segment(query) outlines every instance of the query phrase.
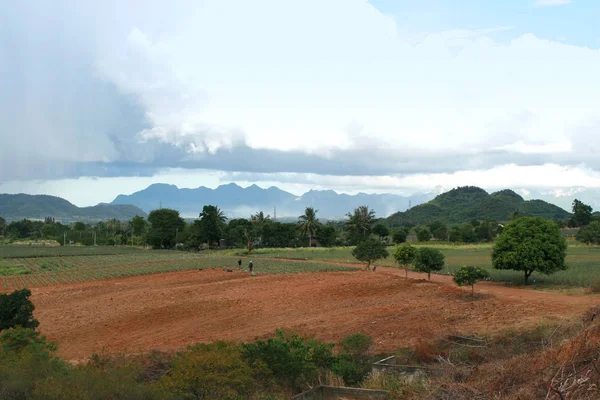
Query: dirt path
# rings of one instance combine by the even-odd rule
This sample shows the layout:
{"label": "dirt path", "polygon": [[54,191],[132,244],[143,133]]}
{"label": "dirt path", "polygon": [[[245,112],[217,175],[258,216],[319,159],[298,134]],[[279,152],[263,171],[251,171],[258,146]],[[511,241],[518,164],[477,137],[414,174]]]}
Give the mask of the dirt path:
{"label": "dirt path", "polygon": [[272,336],[276,328],[284,328],[325,340],[336,342],[348,334],[361,332],[373,336],[377,351],[387,352],[452,333],[483,334],[534,326],[543,321],[556,321],[579,317],[596,298],[586,297],[573,302],[570,297],[514,289],[492,292],[476,301],[456,287],[440,284],[444,276],[435,276],[433,282],[402,278],[403,271],[379,267],[376,272],[332,272],[250,276],[246,273],[215,270],[177,272],[32,289],[32,298],[42,334],[59,343],[59,353],[70,360],[84,360],[94,352],[135,352],[153,349],[180,349],[195,343],[222,340],[250,340]]}

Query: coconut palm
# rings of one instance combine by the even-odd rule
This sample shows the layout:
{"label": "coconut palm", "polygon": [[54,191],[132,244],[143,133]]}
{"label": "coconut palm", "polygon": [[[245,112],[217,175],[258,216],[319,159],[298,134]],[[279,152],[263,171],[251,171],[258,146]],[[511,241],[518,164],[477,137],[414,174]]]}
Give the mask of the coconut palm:
{"label": "coconut palm", "polygon": [[263,211],[261,211],[251,216],[251,220],[261,224],[267,221],[271,220],[271,219],[270,215],[265,215]]}
{"label": "coconut palm", "polygon": [[371,231],[371,225],[373,224],[375,217],[375,211],[371,209],[366,205],[362,205],[355,209],[354,209],[353,213],[347,213],[348,221],[346,222],[346,226],[355,242],[359,242],[367,238]]}
{"label": "coconut palm", "polygon": [[312,238],[321,227],[322,225],[316,216],[318,211],[313,208],[315,207],[307,207],[304,214],[298,217],[297,225],[300,232],[303,237],[308,234],[309,238],[309,247],[312,247]]}

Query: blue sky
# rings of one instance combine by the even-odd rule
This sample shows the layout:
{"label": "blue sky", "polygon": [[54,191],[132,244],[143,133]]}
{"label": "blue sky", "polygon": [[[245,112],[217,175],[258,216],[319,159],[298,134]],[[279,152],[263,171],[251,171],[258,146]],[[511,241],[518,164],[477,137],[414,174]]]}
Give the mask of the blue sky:
{"label": "blue sky", "polygon": [[46,193],[62,196],[81,206],[110,201],[120,193],[131,193],[157,181],[186,187],[215,186],[224,183],[275,185],[298,194],[311,189],[332,189],[343,192],[385,192],[406,193],[473,184],[487,189],[600,187],[600,145],[596,138],[600,129],[600,30],[593,27],[600,16],[600,5],[590,0],[457,1],[307,0],[302,2],[275,0],[147,0],[82,2],[75,0],[59,0],[49,3],[26,0],[7,4],[0,16],[0,162],[0,192]]}
{"label": "blue sky", "polygon": [[600,44],[600,31],[596,25],[600,14],[600,2],[593,0],[573,0],[567,4],[547,6],[537,6],[535,0],[423,0],[419,1],[403,0],[371,0],[372,4],[384,13],[393,15],[397,22],[400,31],[406,30],[406,33],[443,31],[457,29],[467,29],[474,30],[495,27],[515,27],[510,31],[496,37],[507,40],[525,33],[530,33],[546,39],[556,40],[575,45],[598,48]]}

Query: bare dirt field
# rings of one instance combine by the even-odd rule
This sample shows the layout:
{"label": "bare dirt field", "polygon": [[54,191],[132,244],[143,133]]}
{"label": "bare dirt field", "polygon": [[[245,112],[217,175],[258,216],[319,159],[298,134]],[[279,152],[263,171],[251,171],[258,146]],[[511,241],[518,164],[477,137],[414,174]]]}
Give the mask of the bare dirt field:
{"label": "bare dirt field", "polygon": [[577,318],[589,307],[599,301],[597,296],[565,296],[490,285],[480,285],[484,296],[473,302],[465,291],[450,286],[445,282],[428,282],[414,279],[404,280],[403,271],[383,269],[376,272],[332,272],[250,276],[246,273],[211,270],[177,272],[31,289],[41,333],[59,344],[59,353],[70,360],[82,360],[99,351],[134,353],[154,349],[180,349],[195,343],[222,340],[251,340],[271,336],[276,328],[288,328],[305,335],[312,335],[328,341],[337,341],[348,334],[361,332],[374,337],[377,351],[390,351],[450,333],[483,334],[527,327],[546,321],[551,322],[567,318]]}

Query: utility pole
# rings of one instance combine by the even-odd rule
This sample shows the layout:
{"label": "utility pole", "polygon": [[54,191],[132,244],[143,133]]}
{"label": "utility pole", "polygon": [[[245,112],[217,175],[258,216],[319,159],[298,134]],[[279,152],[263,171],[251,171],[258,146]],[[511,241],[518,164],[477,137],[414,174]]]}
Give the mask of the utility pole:
{"label": "utility pole", "polygon": [[274,206],[274,218],[273,219],[276,223],[276,217],[277,219],[276,214],[276,206]]}
{"label": "utility pole", "polygon": [[178,228],[176,228],[176,244],[177,246],[178,238]]}
{"label": "utility pole", "polygon": [[94,229],[93,233],[94,237],[93,235],[94,239],[94,246],[96,246],[96,232]]}
{"label": "utility pole", "polygon": [[66,232],[63,232],[63,246],[66,246]]}

